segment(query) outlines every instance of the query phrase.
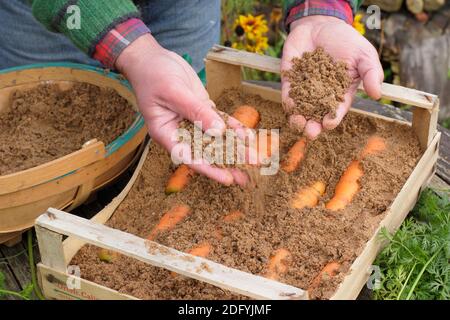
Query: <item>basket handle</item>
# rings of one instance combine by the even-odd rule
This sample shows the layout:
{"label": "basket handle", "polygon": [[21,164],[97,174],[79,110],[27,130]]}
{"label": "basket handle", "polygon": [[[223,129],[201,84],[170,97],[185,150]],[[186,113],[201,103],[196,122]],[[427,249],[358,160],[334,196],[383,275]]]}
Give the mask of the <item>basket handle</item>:
{"label": "basket handle", "polygon": [[[234,49],[227,47],[216,45],[208,52],[206,63],[208,84],[219,88],[208,88],[208,91],[212,92],[212,99],[216,99],[222,91],[223,85],[216,86],[218,83],[226,81],[233,86],[240,86],[242,81],[241,72],[241,68],[244,67],[279,74],[281,70],[281,60],[277,58],[262,55]],[[437,131],[437,116],[439,109],[439,100],[437,96],[432,94],[413,89],[386,83],[383,83],[381,89],[382,98],[410,105],[414,107],[413,114],[413,127],[418,136],[423,148],[426,148],[431,142]],[[364,92],[362,85],[357,89]]]}
{"label": "basket handle", "polygon": [[104,143],[96,141],[90,141],[84,145],[82,149],[55,160],[33,168],[3,176],[0,177],[0,195],[11,193],[37,185],[60,177],[71,173],[86,166],[98,161],[104,158],[106,153]]}

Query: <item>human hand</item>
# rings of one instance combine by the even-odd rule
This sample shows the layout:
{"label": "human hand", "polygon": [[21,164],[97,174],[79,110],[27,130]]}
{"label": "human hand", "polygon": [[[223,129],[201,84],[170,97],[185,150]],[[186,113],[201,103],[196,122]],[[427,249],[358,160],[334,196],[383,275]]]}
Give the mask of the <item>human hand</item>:
{"label": "human hand", "polygon": [[[213,109],[214,103],[210,98],[202,83],[191,66],[175,53],[162,48],[152,36],[148,34],[140,37],[121,53],[116,62],[116,68],[124,74],[130,82],[135,92],[138,104],[147,125],[150,136],[158,143],[170,152],[174,149],[178,142],[175,138],[180,120],[186,119],[192,122],[201,121],[204,130],[214,134],[223,134],[226,126],[222,119]],[[211,166],[205,160],[201,163],[189,163],[190,152],[186,149],[180,160],[197,172],[226,185],[230,185],[234,183],[245,184],[246,177],[241,171],[223,169]]]}
{"label": "human hand", "polygon": [[[314,139],[321,133],[323,129],[330,130],[337,127],[350,108],[353,97],[361,80],[368,95],[374,99],[379,99],[381,95],[381,86],[384,76],[383,70],[379,60],[378,54],[373,46],[351,26],[339,18],[328,16],[308,16],[291,23],[291,31],[284,45],[281,67],[282,71],[289,70],[292,66],[291,62],[294,57],[301,57],[304,52],[314,51],[317,47],[321,47],[337,61],[344,61],[349,67],[349,74],[353,81],[341,104],[337,107],[335,118],[328,114],[323,119],[322,123],[311,120],[306,120],[302,115],[294,115],[290,117],[290,125],[303,131],[308,138]],[[284,76],[282,82],[282,97],[284,109],[288,111],[293,107],[294,102],[289,96],[290,84]]]}

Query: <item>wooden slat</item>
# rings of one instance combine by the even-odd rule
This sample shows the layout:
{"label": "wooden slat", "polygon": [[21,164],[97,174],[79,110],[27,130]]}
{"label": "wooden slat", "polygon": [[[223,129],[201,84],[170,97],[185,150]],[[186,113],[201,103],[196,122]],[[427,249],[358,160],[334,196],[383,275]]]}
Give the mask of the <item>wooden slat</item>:
{"label": "wooden slat", "polygon": [[31,187],[65,175],[71,172],[98,161],[103,159],[105,155],[105,147],[103,142],[98,142],[80,150],[55,160],[37,167],[0,177],[0,195],[15,192],[19,190]]}
{"label": "wooden slat", "polygon": [[[36,221],[38,228],[44,228],[60,234],[76,237],[97,246],[112,250],[155,266],[163,268],[200,281],[206,282],[224,289],[256,299],[307,299],[307,292],[294,287],[227,267],[223,265],[176,250],[100,224],[53,209],[49,209],[47,213],[40,216]],[[42,254],[43,263],[48,266],[45,262]]]}
{"label": "wooden slat", "polygon": [[39,274],[40,281],[43,294],[47,299],[70,300],[137,300],[137,298],[130,296],[81,278],[77,278],[76,281],[79,281],[80,288],[70,288],[67,286],[68,274],[46,266],[40,262],[37,267]]}

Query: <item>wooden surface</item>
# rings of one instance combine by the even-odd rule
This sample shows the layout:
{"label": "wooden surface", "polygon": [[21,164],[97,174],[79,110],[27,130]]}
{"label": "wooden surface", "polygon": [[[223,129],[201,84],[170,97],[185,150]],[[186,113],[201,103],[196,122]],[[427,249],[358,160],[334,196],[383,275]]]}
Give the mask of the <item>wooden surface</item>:
{"label": "wooden surface", "polygon": [[[31,280],[28,262],[28,256],[25,249],[27,244],[23,241],[10,249],[0,245],[0,270],[6,277],[6,288],[10,290],[22,290]],[[89,203],[85,204],[73,211],[73,213],[86,218],[90,218],[105,207],[116,196],[120,193],[130,178],[134,168],[132,168],[120,177],[115,184],[108,187],[100,191],[90,199]],[[450,186],[450,131],[439,126],[438,130],[442,133],[440,148],[440,156],[437,167],[437,172],[430,182],[431,186],[440,190],[449,190]],[[354,105],[356,109],[373,112],[382,115],[395,119],[411,121],[412,116],[411,113],[390,106],[382,105],[373,101],[356,98]],[[40,261],[40,257],[37,248],[36,238],[34,241],[34,253],[36,262]],[[371,296],[366,288],[360,294],[359,299],[367,299]],[[17,299],[12,297],[7,297],[7,299]]]}
{"label": "wooden surface", "polygon": [[53,268],[61,272],[65,271],[66,266],[62,244],[62,235],[77,238],[87,243],[131,257],[157,267],[163,268],[181,275],[201,281],[229,291],[255,299],[272,300],[278,300],[307,299],[307,292],[286,284],[232,268],[191,254],[182,252],[174,249],[101,224],[54,209],[49,208],[47,213],[40,216],[36,221],[36,229],[40,248],[47,248],[41,252],[42,263],[47,267]]}

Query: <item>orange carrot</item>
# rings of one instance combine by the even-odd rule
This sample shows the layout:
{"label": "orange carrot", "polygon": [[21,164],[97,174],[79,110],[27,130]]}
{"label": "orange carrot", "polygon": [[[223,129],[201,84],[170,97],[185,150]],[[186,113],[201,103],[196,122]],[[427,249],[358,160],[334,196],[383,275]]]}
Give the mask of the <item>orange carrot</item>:
{"label": "orange carrot", "polygon": [[365,147],[361,153],[360,159],[361,158],[362,159],[369,155],[372,155],[385,150],[386,148],[385,140],[378,136],[371,136],[368,140]]}
{"label": "orange carrot", "polygon": [[265,277],[273,280],[277,280],[283,274],[287,272],[288,268],[288,261],[287,261],[291,255],[291,254],[287,249],[281,248],[277,250],[276,250],[272,256],[270,257],[268,265],[268,270],[265,276]]}
{"label": "orange carrot", "polygon": [[170,194],[182,191],[188,183],[190,179],[193,175],[194,171],[186,165],[182,163],[175,171],[169,179],[166,187],[165,192],[166,194]]}
{"label": "orange carrot", "polygon": [[246,105],[242,105],[236,109],[232,115],[232,117],[233,117],[242,123],[246,127],[254,129],[258,124],[260,120],[260,115],[259,113],[254,107]]}
{"label": "orange carrot", "polygon": [[237,220],[243,217],[243,213],[241,211],[237,210],[235,210],[228,214],[223,217],[223,221],[226,222],[232,222]]}
{"label": "orange carrot", "polygon": [[347,168],[336,186],[335,193],[332,199],[326,204],[326,208],[330,210],[335,211],[340,210],[346,207],[352,200],[360,188],[358,180],[363,176],[363,173],[360,162],[354,159]]}
{"label": "orange carrot", "polygon": [[279,138],[277,134],[273,132],[269,131],[268,131],[267,135],[258,135],[257,138],[257,147],[258,153],[260,160],[267,159],[265,158],[270,158],[276,149],[279,148]]}
{"label": "orange carrot", "polygon": [[203,258],[208,256],[211,250],[211,245],[208,243],[203,243],[191,249],[188,253],[195,256],[202,257],[204,257]]}
{"label": "orange carrot", "polygon": [[307,142],[306,138],[303,137],[295,143],[288,152],[288,153],[281,165],[281,169],[286,172],[289,173],[295,171],[303,159],[305,155],[306,151],[306,146]]}
{"label": "orange carrot", "polygon": [[190,208],[185,205],[179,205],[174,207],[164,214],[157,225],[153,229],[147,239],[152,240],[161,232],[167,231],[173,229],[177,223],[181,222],[190,212]]}
{"label": "orange carrot", "polygon": [[299,190],[294,198],[291,203],[292,207],[296,209],[302,209],[306,207],[311,208],[316,206],[318,202],[320,197],[325,193],[326,185],[321,181],[315,181],[311,186],[307,186]]}
{"label": "orange carrot", "polygon": [[309,294],[320,285],[322,281],[328,278],[334,277],[337,274],[340,267],[340,263],[333,261],[327,264],[312,281],[307,290]]}
{"label": "orange carrot", "polygon": [[[353,160],[344,172],[336,186],[335,193],[332,199],[326,204],[326,208],[330,210],[335,211],[343,209],[351,202],[353,198],[360,189],[359,180],[363,175],[363,171],[360,160]],[[384,140],[377,136],[371,136],[368,140],[360,155],[360,159],[362,159],[369,155],[372,155],[385,150],[386,146]]]}

